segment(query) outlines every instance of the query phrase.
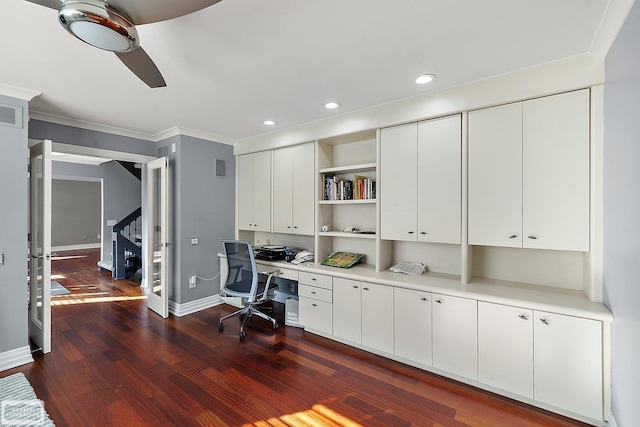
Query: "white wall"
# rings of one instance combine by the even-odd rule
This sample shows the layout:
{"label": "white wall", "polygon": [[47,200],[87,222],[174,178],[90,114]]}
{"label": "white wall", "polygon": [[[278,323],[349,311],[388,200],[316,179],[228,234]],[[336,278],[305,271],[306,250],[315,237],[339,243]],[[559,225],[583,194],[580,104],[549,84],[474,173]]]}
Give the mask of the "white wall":
{"label": "white wall", "polygon": [[604,302],[613,313],[611,362],[612,366],[612,406],[615,419],[618,427],[634,427],[640,425],[640,406],[638,402],[638,392],[640,385],[640,262],[640,31],[640,5],[636,2],[623,28],[606,59],[606,71],[604,124]]}

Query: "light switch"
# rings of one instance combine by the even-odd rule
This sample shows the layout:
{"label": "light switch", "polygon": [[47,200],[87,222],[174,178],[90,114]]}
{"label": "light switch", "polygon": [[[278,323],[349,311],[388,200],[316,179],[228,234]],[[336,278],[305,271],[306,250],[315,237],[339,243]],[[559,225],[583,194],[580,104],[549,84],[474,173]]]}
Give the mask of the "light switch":
{"label": "light switch", "polygon": [[199,243],[199,238],[195,237],[193,238],[191,238],[191,245],[198,245]]}
{"label": "light switch", "polygon": [[5,256],[4,253],[0,253],[0,266],[4,265]]}

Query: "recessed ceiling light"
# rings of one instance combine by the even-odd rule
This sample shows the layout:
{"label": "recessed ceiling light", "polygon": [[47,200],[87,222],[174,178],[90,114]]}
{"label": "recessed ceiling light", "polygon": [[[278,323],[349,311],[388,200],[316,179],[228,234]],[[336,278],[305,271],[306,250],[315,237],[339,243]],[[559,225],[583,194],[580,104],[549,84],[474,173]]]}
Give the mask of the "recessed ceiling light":
{"label": "recessed ceiling light", "polygon": [[429,83],[435,80],[436,78],[436,76],[432,74],[424,74],[420,76],[414,81],[418,84],[424,84]]}
{"label": "recessed ceiling light", "polygon": [[330,109],[335,109],[339,107],[340,105],[339,103],[335,102],[329,102],[325,104],[325,108]]}
{"label": "recessed ceiling light", "polygon": [[272,120],[265,120],[263,123],[268,126],[272,126],[276,124],[278,122],[276,122]]}

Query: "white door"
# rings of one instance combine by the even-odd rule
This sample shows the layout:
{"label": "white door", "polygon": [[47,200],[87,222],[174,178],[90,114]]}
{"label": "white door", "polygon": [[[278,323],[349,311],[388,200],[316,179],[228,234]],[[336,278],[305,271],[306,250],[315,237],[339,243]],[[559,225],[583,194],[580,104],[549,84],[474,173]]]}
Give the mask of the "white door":
{"label": "white door", "polygon": [[523,247],[560,250],[589,251],[589,113],[589,89],[523,102]]}
{"label": "white door", "polygon": [[362,283],[362,344],[368,347],[373,348],[391,354],[394,352],[393,295],[393,287],[368,283]]}
{"label": "white door", "polygon": [[433,363],[433,367],[464,377],[477,380],[477,301],[458,297],[432,294],[432,315]]}
{"label": "white door", "polygon": [[357,343],[361,343],[361,320],[362,316],[361,295],[361,282],[352,280],[333,277],[333,333],[336,337]]}
{"label": "white door", "polygon": [[515,247],[522,247],[522,103],[517,103],[469,112],[468,197],[468,244],[481,245]]}
{"label": "white door", "polygon": [[432,366],[432,327],[431,294],[414,290],[399,288],[394,288],[394,301],[395,355],[429,366]]}
{"label": "white door", "polygon": [[423,242],[460,244],[461,236],[461,115],[425,121],[418,124],[418,137],[417,150],[418,162],[417,175],[418,189],[417,240]]}
{"label": "white door", "polygon": [[393,240],[416,241],[417,209],[417,124],[410,124],[381,130],[380,181],[380,196],[381,234],[382,239]]}
{"label": "white door", "polygon": [[602,322],[593,320],[545,312],[534,312],[534,396],[535,400],[599,420],[603,420],[602,326]]}
{"label": "white door", "polygon": [[314,150],[314,143],[309,143],[295,147],[293,161],[293,234],[314,235],[315,213],[315,193],[314,189],[315,179]]}
{"label": "white door", "polygon": [[478,302],[478,373],[480,382],[533,399],[533,314],[532,310],[483,302]]}
{"label": "white door", "polygon": [[28,316],[29,314],[29,335],[31,340],[45,353],[51,352],[51,218],[51,141],[46,140],[30,148],[30,246],[29,269],[30,284],[29,289],[30,294]]}
{"label": "white door", "polygon": [[168,317],[168,265],[170,244],[168,240],[168,158],[164,157],[152,161],[147,164],[147,193],[145,209],[145,215],[147,219],[147,243],[145,249],[147,270],[146,279],[149,285],[147,303],[149,308],[164,318]]}

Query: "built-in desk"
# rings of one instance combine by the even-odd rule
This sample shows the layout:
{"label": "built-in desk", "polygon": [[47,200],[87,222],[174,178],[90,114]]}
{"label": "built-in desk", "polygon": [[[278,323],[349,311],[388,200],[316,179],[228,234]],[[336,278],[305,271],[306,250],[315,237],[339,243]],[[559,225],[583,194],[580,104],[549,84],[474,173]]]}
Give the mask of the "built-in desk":
{"label": "built-in desk", "polygon": [[324,266],[318,263],[293,264],[285,262],[258,261],[261,265],[281,279],[298,280],[299,319],[306,331],[534,405],[595,424],[602,424],[610,412],[610,325],[613,315],[601,304],[592,302],[580,291],[555,288],[479,278],[463,284],[458,276],[432,273],[415,276],[377,270],[371,265],[357,265],[347,269]]}

